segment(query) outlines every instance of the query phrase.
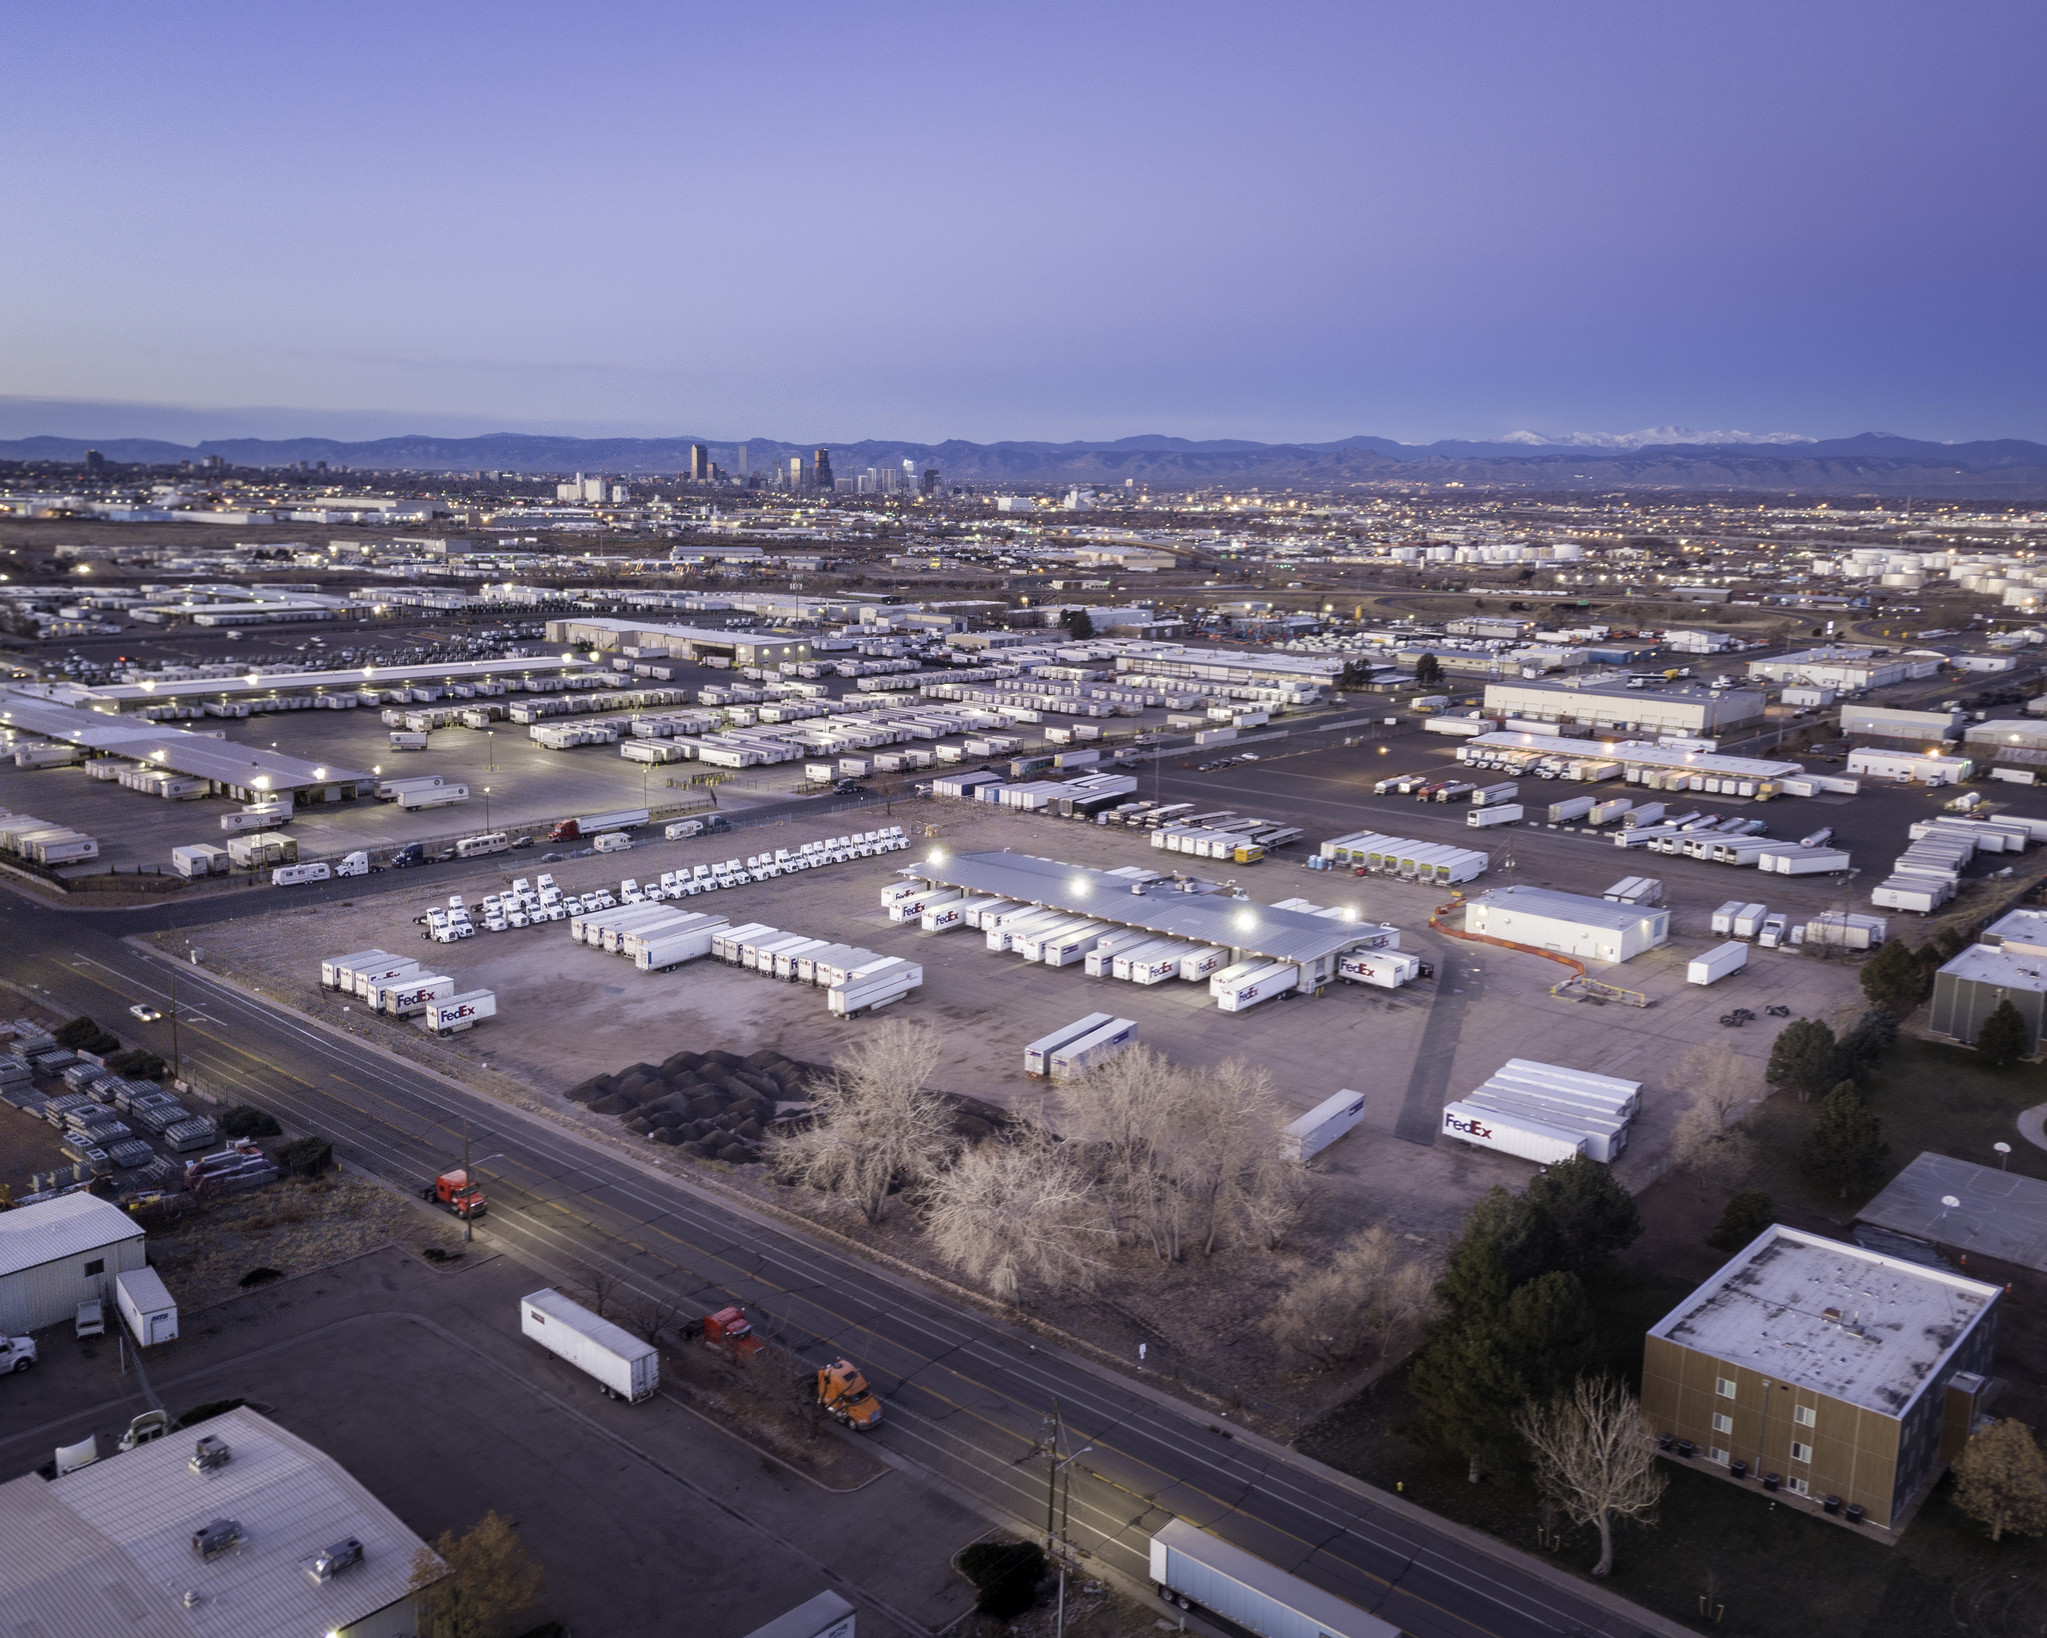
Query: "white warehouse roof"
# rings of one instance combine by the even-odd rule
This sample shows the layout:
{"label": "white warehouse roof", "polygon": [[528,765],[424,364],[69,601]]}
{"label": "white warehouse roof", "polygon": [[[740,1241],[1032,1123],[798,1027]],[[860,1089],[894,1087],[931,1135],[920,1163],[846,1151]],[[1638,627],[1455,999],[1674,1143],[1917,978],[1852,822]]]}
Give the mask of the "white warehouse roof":
{"label": "white warehouse roof", "polygon": [[0,1212],[0,1276],[12,1275],[63,1258],[143,1236],[145,1232],[125,1211],[105,1200],[82,1191]]}
{"label": "white warehouse roof", "polygon": [[1462,759],[1474,748],[1531,752],[1580,760],[1615,760],[1634,766],[1681,769],[1698,773],[1741,778],[1770,779],[1804,776],[1808,770],[1801,764],[1689,751],[1632,740],[1613,742],[1594,739],[1545,736],[1530,733],[1500,731],[1473,736],[1458,751]]}
{"label": "white warehouse roof", "polygon": [[[336,1632],[407,1598],[415,1555],[425,1544],[363,1486],[325,1454],[245,1407],[46,1482],[31,1474],[0,1487],[0,1591],[9,1631],[49,1638],[101,1638],[116,1632],[139,1638],[256,1638]],[[317,1584],[303,1565],[317,1552],[350,1536],[362,1542],[363,1561]],[[191,1546],[194,1530],[214,1519],[238,1520],[244,1532],[240,1547],[204,1561]],[[189,1464],[201,1433],[226,1441],[231,1457],[223,1468],[196,1474]]]}

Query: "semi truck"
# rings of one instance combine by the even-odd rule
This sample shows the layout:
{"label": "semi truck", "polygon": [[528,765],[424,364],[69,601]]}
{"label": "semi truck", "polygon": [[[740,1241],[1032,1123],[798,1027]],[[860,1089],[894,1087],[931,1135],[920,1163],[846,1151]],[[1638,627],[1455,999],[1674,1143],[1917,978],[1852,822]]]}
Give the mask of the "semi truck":
{"label": "semi truck", "polygon": [[1159,1598],[1184,1610],[1201,1609],[1265,1638],[1401,1638],[1396,1627],[1178,1518],[1153,1534],[1149,1546],[1150,1577]]}
{"label": "semi truck", "polygon": [[847,1359],[841,1358],[815,1372],[816,1402],[830,1415],[855,1431],[866,1432],[880,1425],[883,1418],[882,1406],[859,1369]]}
{"label": "semi truck", "polygon": [[523,1297],[520,1303],[522,1334],[595,1379],[606,1396],[636,1403],[652,1397],[658,1387],[659,1357],[656,1348],[600,1317],[549,1287]]}
{"label": "semi truck", "polygon": [[631,830],[649,822],[650,811],[643,809],[613,811],[565,819],[554,826],[549,833],[547,840],[556,843],[571,841],[604,833]]}
{"label": "semi truck", "polygon": [[422,1189],[421,1198],[463,1220],[472,1220],[488,1213],[488,1203],[481,1189],[471,1184],[466,1169],[456,1168],[440,1175]]}

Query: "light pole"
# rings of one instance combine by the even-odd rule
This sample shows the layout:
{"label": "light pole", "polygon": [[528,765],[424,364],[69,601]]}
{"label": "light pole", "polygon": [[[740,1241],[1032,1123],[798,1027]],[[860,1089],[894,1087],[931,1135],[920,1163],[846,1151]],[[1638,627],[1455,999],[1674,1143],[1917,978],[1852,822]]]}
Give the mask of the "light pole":
{"label": "light pole", "polygon": [[490,787],[483,787],[482,792],[484,798],[486,813],[486,832],[490,831]]}
{"label": "light pole", "polygon": [[[1063,1423],[1058,1402],[1054,1399],[1045,1451],[1049,1461],[1048,1472],[1046,1547],[1048,1552],[1057,1550],[1059,1559],[1059,1588],[1054,1638],[1064,1638],[1065,1602],[1068,1561],[1067,1523],[1070,1517],[1070,1474],[1062,1487],[1060,1481],[1069,1465],[1093,1450],[1090,1444],[1062,1457]],[[1063,1511],[1056,1506],[1063,1489],[1066,1506]]]}
{"label": "light pole", "polygon": [[2000,1170],[2008,1170],[2008,1158],[2013,1149],[2009,1143],[2001,1141],[1992,1146],[2000,1159]]}
{"label": "light pole", "polygon": [[494,757],[494,730],[486,730],[487,746],[487,771],[495,772]]}

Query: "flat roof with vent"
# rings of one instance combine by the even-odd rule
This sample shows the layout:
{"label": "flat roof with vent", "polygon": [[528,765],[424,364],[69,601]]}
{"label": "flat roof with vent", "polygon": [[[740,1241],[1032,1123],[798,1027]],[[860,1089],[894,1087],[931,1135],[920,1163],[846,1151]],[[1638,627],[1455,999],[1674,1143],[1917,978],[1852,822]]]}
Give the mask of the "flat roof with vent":
{"label": "flat roof with vent", "polygon": [[2021,1174],[1924,1151],[1856,1215],[1859,1222],[1919,1240],[2047,1271],[2047,1183]]}
{"label": "flat roof with vent", "polygon": [[2002,1288],[1779,1225],[1771,1227],[1653,1328],[1648,1335],[1890,1417],[1902,1416],[1944,1360],[1991,1309]]}
{"label": "flat roof with vent", "polygon": [[[46,1482],[32,1473],[0,1488],[0,1628],[43,1638],[256,1638],[336,1632],[407,1599],[413,1563],[424,1543],[337,1462],[258,1414],[243,1407]],[[363,1560],[319,1582],[305,1565],[322,1550],[350,1536],[362,1542]],[[192,1546],[194,1530],[223,1518],[240,1524],[240,1544],[207,1560]],[[195,1448],[201,1435],[225,1442],[229,1460],[207,1471],[194,1471]]]}

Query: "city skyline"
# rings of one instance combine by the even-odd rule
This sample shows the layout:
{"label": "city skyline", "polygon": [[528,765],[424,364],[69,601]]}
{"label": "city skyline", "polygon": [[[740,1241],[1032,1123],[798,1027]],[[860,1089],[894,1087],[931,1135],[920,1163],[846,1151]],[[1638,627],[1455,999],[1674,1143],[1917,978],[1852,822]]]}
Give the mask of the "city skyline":
{"label": "city skyline", "polygon": [[[771,426],[817,438],[1098,439],[1142,433],[1308,443],[1368,432],[1412,443],[1685,426],[1826,437],[1876,429],[1932,440],[2047,436],[2041,321],[2031,285],[2047,228],[2009,202],[2042,158],[2041,118],[2026,79],[2046,24],[2032,7],[1893,4],[1659,14],[1588,5],[1543,15],[1482,3],[1454,13],[1291,6],[1246,16],[1230,8],[943,12],[915,4],[733,27],[714,9],[605,5],[578,17],[579,52],[539,13],[368,9],[342,34],[292,16],[113,8],[122,52],[105,52],[108,16],[25,18],[17,50],[39,70],[0,116],[14,218],[43,225],[0,263],[0,299],[26,318],[0,345],[0,430],[11,436],[458,435],[515,429],[598,436]],[[127,405],[126,424],[70,418]]]}

